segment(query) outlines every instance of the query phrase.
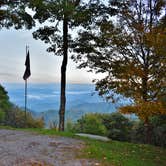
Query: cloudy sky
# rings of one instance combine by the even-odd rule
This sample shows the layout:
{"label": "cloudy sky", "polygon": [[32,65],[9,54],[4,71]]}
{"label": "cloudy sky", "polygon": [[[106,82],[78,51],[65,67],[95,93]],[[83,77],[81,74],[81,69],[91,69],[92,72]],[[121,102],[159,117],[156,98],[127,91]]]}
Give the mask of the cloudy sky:
{"label": "cloudy sky", "polygon": [[[51,54],[46,52],[46,46],[42,41],[33,39],[32,34],[33,30],[30,31],[26,30],[21,30],[17,31],[13,29],[8,30],[4,29],[3,29],[1,30],[0,31],[0,82],[16,82],[14,83],[20,82],[18,83],[23,82],[23,81],[22,77],[25,69],[24,63],[25,63],[26,50],[25,49],[26,45],[29,45],[30,49],[31,68],[31,72],[32,74],[29,80],[29,82],[36,83],[49,83],[60,82],[60,69],[62,58],[58,56],[55,56]],[[91,73],[89,73],[85,70],[76,69],[76,64],[70,60],[69,61],[69,62],[67,70],[67,82],[70,83],[91,83],[92,80],[96,78],[100,77],[100,75],[96,75]]]}

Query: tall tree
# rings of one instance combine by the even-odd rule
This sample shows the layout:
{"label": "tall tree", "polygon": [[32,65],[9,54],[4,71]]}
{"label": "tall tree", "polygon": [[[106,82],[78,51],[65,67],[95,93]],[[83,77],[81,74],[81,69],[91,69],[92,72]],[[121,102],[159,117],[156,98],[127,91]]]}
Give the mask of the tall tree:
{"label": "tall tree", "polygon": [[[101,80],[96,80],[96,87],[100,95],[106,95],[110,100],[115,96],[111,96],[110,90],[123,95],[132,99],[137,107],[136,111],[139,111],[139,106],[147,110],[148,109],[151,113],[144,117],[144,121],[148,126],[149,122],[149,118],[152,114],[152,107],[150,110],[149,104],[151,103],[161,105],[161,101],[160,99],[166,96],[166,69],[165,67],[166,63],[165,42],[166,36],[165,32],[166,28],[165,23],[164,9],[166,6],[166,2],[163,0],[137,0],[113,1],[110,1],[110,7],[114,6],[114,7],[119,9],[118,15],[111,20],[111,16],[107,21],[100,22],[98,32],[92,30],[82,32],[77,40],[77,44],[74,45],[77,55],[73,56],[73,60],[81,62],[80,67],[88,67],[97,72],[105,73],[106,77]],[[166,110],[162,107],[162,112]],[[156,115],[159,109],[156,109]],[[143,105],[147,105],[146,109]]]}
{"label": "tall tree", "polygon": [[[66,71],[68,60],[68,52],[73,50],[72,49],[71,45],[74,41],[74,35],[71,34],[77,34],[77,29],[80,25],[84,29],[88,28],[88,25],[92,24],[95,18],[95,13],[98,18],[99,11],[97,9],[101,8],[101,4],[99,0],[91,1],[91,0],[87,3],[84,3],[79,0],[54,0],[50,1],[46,0],[34,0],[30,2],[30,7],[35,11],[34,18],[38,20],[41,23],[48,23],[43,27],[39,28],[38,30],[33,33],[34,39],[40,39],[51,46],[47,49],[48,52],[52,52],[56,55],[63,56],[62,64],[61,69],[61,91],[60,98],[59,121],[59,130],[62,131],[64,130],[65,114],[66,100],[66,96],[65,92],[66,88]],[[105,10],[103,4],[102,6],[102,10]]]}

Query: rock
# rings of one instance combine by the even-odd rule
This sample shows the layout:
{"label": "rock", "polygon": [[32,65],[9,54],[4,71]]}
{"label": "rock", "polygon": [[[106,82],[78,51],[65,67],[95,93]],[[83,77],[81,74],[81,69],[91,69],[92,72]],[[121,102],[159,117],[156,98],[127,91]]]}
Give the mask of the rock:
{"label": "rock", "polygon": [[86,137],[98,140],[104,141],[108,142],[106,141],[110,141],[111,140],[107,137],[96,135],[88,134],[82,133],[78,133],[75,135],[79,136]]}

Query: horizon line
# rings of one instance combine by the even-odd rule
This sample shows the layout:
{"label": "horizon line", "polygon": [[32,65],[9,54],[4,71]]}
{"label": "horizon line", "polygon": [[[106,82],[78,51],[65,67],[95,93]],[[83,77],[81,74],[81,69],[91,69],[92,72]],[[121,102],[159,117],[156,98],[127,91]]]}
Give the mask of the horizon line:
{"label": "horizon line", "polygon": [[[62,84],[59,82],[28,82],[28,84]],[[74,82],[72,83],[71,81],[70,83],[66,83],[66,85],[71,84],[83,84],[86,85],[84,84],[91,85],[96,85],[93,83],[86,83]],[[1,82],[0,84],[24,84],[24,82]]]}

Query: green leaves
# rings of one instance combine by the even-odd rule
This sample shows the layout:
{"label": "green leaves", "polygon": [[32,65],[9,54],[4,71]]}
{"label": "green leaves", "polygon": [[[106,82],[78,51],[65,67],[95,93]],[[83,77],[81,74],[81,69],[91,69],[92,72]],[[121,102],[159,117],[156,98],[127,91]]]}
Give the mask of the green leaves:
{"label": "green leaves", "polygon": [[9,102],[9,98],[7,94],[7,93],[4,88],[0,85],[0,124],[3,124],[4,121],[6,116],[6,112],[11,108],[11,103]]}
{"label": "green leaves", "polygon": [[20,1],[5,1],[1,2],[0,7],[0,29],[4,27],[7,28],[13,27],[17,29],[22,29],[20,28],[25,27],[27,29],[31,29],[35,24],[34,20],[33,20],[31,15],[26,11],[26,8],[29,2],[30,1],[26,1],[22,0]]}
{"label": "green leaves", "polygon": [[[33,18],[41,23],[43,23],[47,25],[40,28],[35,32],[34,31],[33,36],[35,39],[39,39],[50,45],[50,46],[47,50],[48,52],[52,52],[57,55],[62,55],[63,39],[62,41],[63,35],[62,23],[65,17],[66,20],[67,18],[69,30],[68,35],[68,44],[70,51],[71,51],[78,46],[77,45],[75,38],[76,35],[70,34],[71,30],[77,33],[79,31],[78,29],[82,27],[84,29],[89,29],[95,26],[95,21],[96,23],[97,21],[99,25],[101,20],[103,21],[103,30],[104,28],[104,22],[108,20],[109,15],[107,14],[111,11],[109,11],[107,6],[103,4],[99,1],[91,1],[88,3],[82,3],[82,1],[78,0],[71,1],[69,0],[48,1],[42,0],[32,0],[34,1],[30,1],[29,7],[33,10],[35,14],[34,14]],[[85,45],[86,47],[85,49],[90,51],[93,47]],[[97,52],[99,53],[100,52],[96,50],[96,54]],[[88,36],[89,34],[85,35]]]}

